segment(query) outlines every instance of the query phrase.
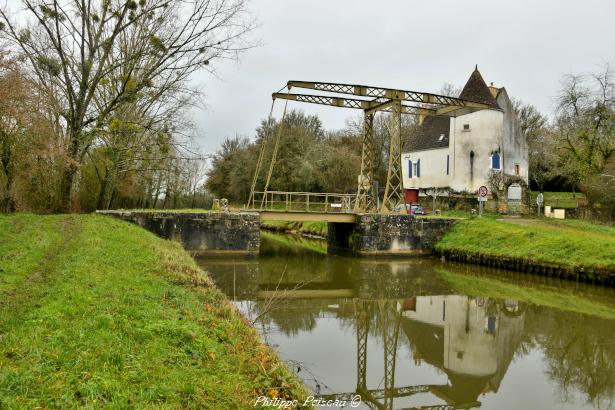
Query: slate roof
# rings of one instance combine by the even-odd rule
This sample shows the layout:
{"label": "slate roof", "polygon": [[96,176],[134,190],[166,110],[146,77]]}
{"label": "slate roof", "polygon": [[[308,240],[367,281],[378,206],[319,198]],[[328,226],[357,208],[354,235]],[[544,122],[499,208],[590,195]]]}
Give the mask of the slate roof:
{"label": "slate roof", "polygon": [[408,143],[408,151],[415,151],[442,148],[447,148],[449,145],[450,121],[450,117],[446,116],[426,116],[417,133]]}
{"label": "slate roof", "polygon": [[[432,149],[445,148],[449,146],[450,121],[450,117],[446,116],[426,116],[418,130],[416,135],[408,141],[407,148],[408,151],[416,151]],[[495,98],[476,67],[464,87],[459,97],[466,100],[488,104],[491,108],[501,110]]]}
{"label": "slate roof", "polygon": [[495,99],[477,68],[476,68],[471,75],[459,96],[459,98],[475,102],[487,104],[494,109],[501,109]]}

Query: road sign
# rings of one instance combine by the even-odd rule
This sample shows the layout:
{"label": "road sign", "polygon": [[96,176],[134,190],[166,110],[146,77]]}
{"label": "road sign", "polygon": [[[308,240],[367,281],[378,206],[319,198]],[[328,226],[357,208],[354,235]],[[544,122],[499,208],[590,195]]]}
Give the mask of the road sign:
{"label": "road sign", "polygon": [[485,202],[488,200],[486,199],[488,198],[479,196],[478,199],[479,202]]}
{"label": "road sign", "polygon": [[542,205],[544,201],[544,197],[543,193],[539,193],[536,199],[537,205]]}
{"label": "road sign", "polygon": [[482,186],[478,189],[478,193],[479,197],[486,197],[488,194],[488,188],[486,186]]}
{"label": "road sign", "polygon": [[538,216],[542,215],[541,214],[541,208],[543,204],[544,200],[544,196],[542,192],[540,193],[539,193],[536,199],[537,205]]}

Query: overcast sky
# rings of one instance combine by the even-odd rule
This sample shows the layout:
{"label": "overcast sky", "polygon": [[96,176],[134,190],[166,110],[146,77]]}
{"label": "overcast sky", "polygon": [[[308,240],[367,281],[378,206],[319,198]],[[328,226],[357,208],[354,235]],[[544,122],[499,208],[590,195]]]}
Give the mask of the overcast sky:
{"label": "overcast sky", "polygon": [[[198,143],[206,152],[214,152],[225,137],[237,134],[253,137],[260,120],[268,115],[271,104],[271,93],[280,89],[289,80],[298,80],[355,83],[436,93],[445,82],[463,85],[477,64],[485,80],[507,88],[510,95],[536,106],[546,114],[551,114],[562,74],[595,71],[605,62],[615,63],[615,0],[533,0],[465,0],[422,1],[404,0],[376,1],[354,0],[252,0],[250,7],[261,25],[253,36],[263,44],[242,55],[239,62],[225,62],[216,66],[220,79],[204,74],[197,78],[205,90],[207,109],[195,111],[193,117],[197,125]],[[352,110],[289,102],[289,107],[301,108],[308,113],[319,114],[327,130],[344,127],[345,119],[359,113]],[[281,116],[284,101],[277,101],[276,116]]]}

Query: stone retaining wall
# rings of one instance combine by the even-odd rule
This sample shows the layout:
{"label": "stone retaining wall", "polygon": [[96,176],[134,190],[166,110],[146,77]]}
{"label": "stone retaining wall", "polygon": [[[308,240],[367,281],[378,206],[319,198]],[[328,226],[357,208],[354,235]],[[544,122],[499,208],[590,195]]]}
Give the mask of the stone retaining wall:
{"label": "stone retaining wall", "polygon": [[195,255],[201,256],[258,255],[260,243],[260,217],[258,213],[242,212],[237,213],[223,212],[183,212],[117,211],[97,211],[98,214],[108,215],[135,223],[161,237],[178,241],[186,250]]}
{"label": "stone retaining wall", "polygon": [[361,256],[392,256],[428,254],[432,252],[435,245],[450,228],[456,223],[458,219],[444,218],[425,218],[406,215],[396,215],[362,214],[357,216],[357,224],[328,223],[328,245],[330,253],[351,253]]}

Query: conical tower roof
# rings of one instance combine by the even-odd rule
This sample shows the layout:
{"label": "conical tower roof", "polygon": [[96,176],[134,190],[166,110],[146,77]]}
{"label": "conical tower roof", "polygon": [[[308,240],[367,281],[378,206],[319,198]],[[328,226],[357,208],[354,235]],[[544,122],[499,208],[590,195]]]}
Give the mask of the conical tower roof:
{"label": "conical tower roof", "polygon": [[497,109],[501,109],[489,89],[477,67],[476,67],[461,92],[459,98],[466,100],[487,104],[490,108]]}

